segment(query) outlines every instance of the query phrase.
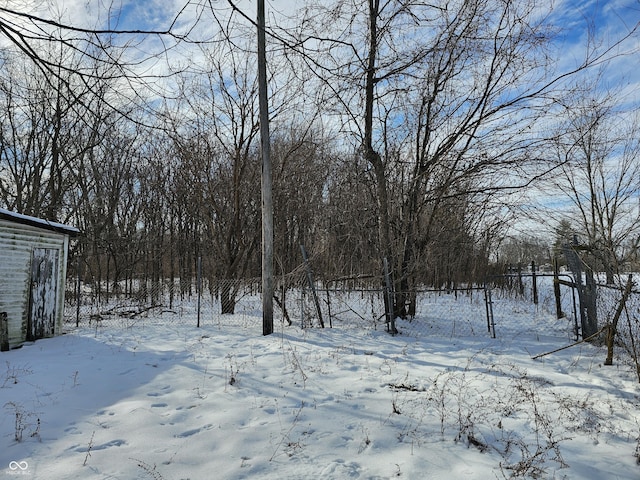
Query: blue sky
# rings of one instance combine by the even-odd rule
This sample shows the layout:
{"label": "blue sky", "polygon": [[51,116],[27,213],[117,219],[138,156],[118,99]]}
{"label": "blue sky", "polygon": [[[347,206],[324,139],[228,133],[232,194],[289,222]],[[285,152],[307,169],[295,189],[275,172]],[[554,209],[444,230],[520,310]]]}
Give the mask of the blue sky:
{"label": "blue sky", "polygon": [[[640,0],[550,0],[551,8],[550,20],[559,28],[556,45],[561,53],[563,63],[579,62],[584,59],[584,50],[589,41],[589,33],[595,33],[598,42],[602,42],[600,48],[604,48],[629,32],[640,22]],[[204,20],[193,34],[202,38],[210,35],[213,25],[206,20],[210,15],[206,10],[207,2],[194,2],[181,11],[186,4],[185,0],[154,0],[142,2],[135,0],[122,0],[121,27],[151,29],[166,28],[180,11],[178,26],[184,28],[191,25],[201,9],[205,9]],[[268,22],[276,22],[282,18],[281,13],[290,14],[308,2],[303,1],[267,0]],[[251,18],[256,18],[256,0],[235,0],[235,4]],[[213,0],[211,3],[219,15],[229,11],[229,6],[226,0]],[[638,39],[624,43],[622,48],[626,51],[638,49]],[[628,59],[624,59],[624,63],[615,73],[620,74],[621,67],[632,67]],[[545,2],[537,2],[542,10],[548,11]],[[622,68],[635,74],[635,66],[631,68]],[[205,7],[196,7],[201,3]]]}
{"label": "blue sky", "polygon": [[[216,10],[216,15],[223,17],[231,12],[227,0],[196,1],[180,0],[92,0],[51,0],[56,2],[53,12],[37,11],[33,13],[75,25],[90,28],[114,28],[126,30],[167,30],[175,20],[175,30],[178,34],[189,30],[194,39],[209,39],[216,29],[209,6]],[[550,0],[546,2],[534,1],[539,14],[547,16],[557,29],[556,46],[557,68],[555,74],[571,70],[584,61],[588,45],[602,52],[620,38],[628,34],[640,21],[640,0]],[[640,43],[638,33],[617,48],[613,53],[626,55],[613,55],[607,70],[608,86],[624,85],[626,101],[634,102],[640,99],[640,71],[637,67]],[[145,70],[161,71],[164,59],[177,62],[188,63],[197,50],[193,45],[184,44],[164,56],[164,49],[172,44],[172,39],[153,37],[144,39],[122,36],[115,41],[121,43],[134,42],[136,47],[130,51],[138,60],[147,55],[162,55],[142,65]],[[283,19],[283,14],[289,15],[306,4],[304,0],[267,0],[268,23],[272,24],[287,20]],[[256,18],[256,0],[235,0],[235,4],[250,18]],[[591,33],[595,33],[595,44],[590,38]],[[40,3],[40,8],[44,8],[45,3]]]}
{"label": "blue sky", "polygon": [[[558,29],[558,33],[555,43],[562,61],[568,62],[580,62],[584,60],[585,48],[598,46],[600,50],[612,45],[619,39],[630,33],[640,21],[640,2],[636,0],[614,0],[610,1],[594,0],[583,2],[572,0],[564,0],[555,4],[551,11],[550,20]],[[625,51],[638,50],[638,35],[635,39],[630,39],[620,47]]]}
{"label": "blue sky", "polygon": [[[563,70],[569,70],[584,61],[587,49],[595,49],[601,53],[634,30],[640,22],[640,0],[594,0],[583,2],[563,0],[556,4],[551,14],[551,19],[560,29],[555,45],[558,53],[558,65]],[[640,69],[638,69],[640,50],[640,32],[637,32],[609,53],[610,60],[606,68],[606,79],[607,87],[615,89],[620,88],[620,95],[627,97],[630,102],[640,101]],[[586,75],[594,75],[594,70],[589,70]]]}
{"label": "blue sky", "polygon": [[[203,14],[203,19],[191,33],[197,38],[208,38],[215,27],[211,20],[210,5],[222,16],[230,10],[227,0],[196,1],[182,0],[116,0],[112,2],[105,0],[55,0],[54,14],[45,11],[35,12],[45,16],[61,16],[67,23],[92,28],[106,28],[157,30],[166,30],[177,16],[177,31],[182,33],[193,26],[199,14]],[[549,18],[558,28],[557,46],[562,55],[561,62],[568,64],[582,61],[591,26],[604,47],[631,30],[640,20],[640,0],[548,0],[544,2],[535,1],[541,15],[550,13]],[[308,3],[302,0],[267,0],[268,22],[278,22],[284,14],[289,14]],[[252,19],[256,17],[256,0],[234,0],[235,4]],[[638,40],[624,44],[624,49],[638,49]],[[625,59],[625,64],[617,68],[635,73],[636,68],[621,68],[632,63]],[[39,8],[45,8],[42,2]]]}
{"label": "blue sky", "polygon": [[[595,46],[601,53],[619,39],[629,34],[640,21],[640,0],[549,0],[552,8],[548,9],[537,0],[528,0],[536,3],[540,13],[544,12],[558,29],[555,46],[558,54],[558,72],[571,70],[584,61],[591,33],[595,34]],[[207,0],[185,4],[185,0],[114,0],[114,4],[106,0],[57,0],[57,15],[42,11],[33,13],[50,18],[59,19],[70,24],[90,28],[106,28],[157,30],[166,30],[177,16],[178,32],[190,28],[201,12],[205,20],[200,22],[193,33],[198,38],[205,38],[211,35],[214,25]],[[622,85],[624,99],[636,109],[640,98],[640,71],[638,59],[640,45],[638,33],[633,37],[628,39],[612,53],[621,54],[612,58],[609,63],[606,77],[611,86]],[[267,9],[270,23],[277,22],[281,13],[292,13],[293,8],[304,6],[305,1],[267,0]],[[162,52],[167,44],[155,37],[138,44],[134,54],[139,55]],[[171,60],[185,61],[195,48],[188,43],[168,54]],[[255,18],[256,0],[236,0],[236,4],[251,18]],[[164,55],[142,66],[153,71],[162,71]],[[226,0],[210,0],[219,15],[230,10]],[[107,23],[111,15],[112,20],[118,17],[118,23]],[[131,40],[124,37],[121,41]]]}

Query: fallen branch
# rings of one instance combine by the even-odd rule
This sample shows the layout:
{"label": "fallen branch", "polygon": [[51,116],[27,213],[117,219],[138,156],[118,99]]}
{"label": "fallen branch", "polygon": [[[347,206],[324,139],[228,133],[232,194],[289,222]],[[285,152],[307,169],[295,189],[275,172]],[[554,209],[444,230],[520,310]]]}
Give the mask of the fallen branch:
{"label": "fallen branch", "polygon": [[144,313],[156,308],[162,308],[162,305],[154,305],[136,310],[129,310],[118,313],[120,317],[126,317],[132,319]]}
{"label": "fallen branch", "polygon": [[601,329],[597,332],[590,336],[572,344],[559,348],[555,350],[537,355],[532,358],[533,360],[564,350],[583,343],[589,341],[603,333],[603,332],[610,327],[607,325]]}

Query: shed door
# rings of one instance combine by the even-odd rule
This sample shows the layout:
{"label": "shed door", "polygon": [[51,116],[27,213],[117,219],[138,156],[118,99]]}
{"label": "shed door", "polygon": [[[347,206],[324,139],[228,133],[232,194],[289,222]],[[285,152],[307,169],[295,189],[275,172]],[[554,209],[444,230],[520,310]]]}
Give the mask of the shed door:
{"label": "shed door", "polygon": [[32,255],[31,276],[30,309],[28,323],[27,340],[34,340],[53,335],[55,331],[56,305],[57,304],[58,250],[54,249],[43,249],[35,248]]}

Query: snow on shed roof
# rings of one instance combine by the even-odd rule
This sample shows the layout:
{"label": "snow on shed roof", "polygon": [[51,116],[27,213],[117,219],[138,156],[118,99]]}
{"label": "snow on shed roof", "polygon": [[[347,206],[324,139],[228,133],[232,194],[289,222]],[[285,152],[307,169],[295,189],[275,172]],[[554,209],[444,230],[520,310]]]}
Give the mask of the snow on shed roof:
{"label": "snow on shed roof", "polygon": [[18,223],[32,226],[62,233],[72,236],[78,235],[81,232],[75,227],[39,218],[26,215],[0,208],[0,219],[11,221]]}

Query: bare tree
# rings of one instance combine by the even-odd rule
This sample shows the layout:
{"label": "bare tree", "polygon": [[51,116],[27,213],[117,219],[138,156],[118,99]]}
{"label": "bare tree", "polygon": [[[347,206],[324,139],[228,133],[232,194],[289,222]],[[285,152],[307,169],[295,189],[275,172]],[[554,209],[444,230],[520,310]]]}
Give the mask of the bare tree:
{"label": "bare tree", "polygon": [[378,230],[375,185],[367,162],[359,155],[345,153],[338,150],[335,154],[336,161],[332,166],[326,190],[326,253],[321,264],[326,275],[338,278],[355,278],[375,272],[379,265],[377,242]]}
{"label": "bare tree", "polygon": [[275,131],[272,140],[272,151],[274,170],[275,251],[280,274],[284,275],[297,269],[301,264],[300,245],[304,245],[309,251],[322,255],[325,232],[322,227],[326,215],[324,211],[325,204],[324,196],[333,156],[330,142],[321,132],[309,131],[305,128],[292,126],[288,131]]}
{"label": "bare tree", "polygon": [[[7,54],[8,58],[4,65],[7,77],[0,79],[0,92],[6,114],[0,127],[0,188],[3,204],[24,213],[63,221],[82,222],[82,217],[87,211],[82,202],[96,182],[106,182],[110,177],[101,178],[93,168],[100,162],[99,168],[110,168],[103,161],[114,156],[104,153],[111,149],[105,145],[126,144],[131,135],[124,132],[123,118],[108,107],[105,97],[109,81],[95,77],[91,85],[76,82],[72,74],[61,68],[57,77],[48,78],[32,63],[22,61],[19,56]],[[58,60],[69,65],[80,64],[83,60],[53,49],[52,56],[58,52]],[[79,96],[83,98],[82,104],[69,100]],[[124,133],[124,138],[115,138]]]}
{"label": "bare tree", "polygon": [[3,203],[9,207],[31,215],[40,215],[54,219],[63,213],[65,191],[69,183],[67,171],[75,151],[76,122],[82,115],[82,111],[66,101],[63,92],[69,89],[67,82],[60,82],[55,89],[50,89],[50,80],[46,80],[41,73],[30,64],[24,64],[13,58],[5,60],[3,71],[7,73],[0,81],[0,94],[5,115],[0,130],[0,187]]}
{"label": "bare tree", "polygon": [[[110,108],[127,117],[128,105],[136,103],[140,106],[149,106],[143,93],[150,90],[159,95],[166,93],[161,80],[171,77],[183,69],[175,65],[165,69],[158,64],[166,64],[173,50],[180,57],[178,50],[181,45],[206,42],[209,38],[198,36],[196,27],[203,14],[202,9],[192,12],[189,1],[171,17],[166,18],[164,25],[155,25],[148,29],[140,28],[117,28],[121,21],[120,10],[111,5],[102,10],[87,11],[84,18],[92,23],[86,24],[64,19],[55,3],[40,5],[38,9],[26,2],[17,2],[0,7],[0,37],[9,42],[15,52],[35,66],[55,90],[57,83],[69,83],[75,86],[81,85],[106,101]],[[85,91],[69,88],[58,93],[66,96],[66,102],[84,105],[87,97]],[[109,96],[99,91],[104,80],[108,80]],[[191,19],[186,26],[183,19],[192,13]],[[52,47],[58,51],[58,55],[51,55]],[[79,12],[71,12],[78,18],[83,18]],[[69,58],[82,60],[69,62]]]}
{"label": "bare tree", "polygon": [[558,74],[549,75],[553,66],[547,47],[553,31],[537,2],[479,0],[460,2],[431,2],[384,0],[339,0],[307,7],[301,14],[299,31],[291,34],[290,43],[296,45],[322,83],[328,110],[340,116],[343,127],[351,132],[358,150],[371,168],[377,206],[378,256],[388,258],[393,267],[396,295],[394,309],[395,315],[403,315],[406,301],[402,293],[415,273],[418,246],[429,239],[434,220],[443,218],[439,211],[451,203],[447,200],[461,195],[481,206],[488,197],[502,191],[504,202],[508,192],[526,186],[542,172],[530,164],[545,138],[536,127],[554,98],[560,96],[563,80],[612,54],[612,48],[590,51],[583,62]]}
{"label": "bare tree", "polygon": [[[509,89],[530,79],[528,57],[516,53],[520,49],[537,47],[541,27],[528,21],[532,8],[516,7],[510,3],[482,1],[428,5],[418,2],[368,0],[362,9],[358,2],[335,2],[330,6],[308,9],[302,26],[310,29],[312,21],[324,29],[330,23],[340,29],[334,38],[329,38],[317,29],[305,38],[303,29],[299,42],[319,43],[326,87],[348,116],[346,121],[357,136],[361,153],[371,168],[376,189],[379,256],[388,258],[394,268],[396,291],[405,291],[416,255],[417,231],[424,206],[430,204],[432,213],[436,212],[440,199],[453,194],[462,180],[483,170],[483,165],[498,166],[506,157],[505,150],[495,153],[488,147],[498,145],[498,138],[489,138],[489,130],[505,130],[505,117],[522,98],[522,92]],[[394,308],[395,315],[404,315],[405,298],[399,293]],[[399,215],[401,227],[393,229],[393,215]],[[480,149],[482,136],[487,147]],[[405,188],[392,187],[395,182]]]}
{"label": "bare tree", "polygon": [[222,313],[233,313],[240,280],[248,274],[256,274],[256,248],[260,243],[260,201],[258,185],[260,176],[257,142],[259,129],[257,95],[257,84],[255,76],[255,59],[221,42],[218,47],[205,50],[206,70],[202,76],[185,78],[183,98],[184,106],[178,106],[176,117],[181,117],[185,111],[190,111],[188,123],[176,118],[176,132],[173,139],[181,164],[181,172],[188,175],[190,187],[199,198],[190,207],[196,212],[203,231],[209,232],[215,259],[211,265],[211,274],[221,280],[219,294],[221,298]]}
{"label": "bare tree", "polygon": [[114,120],[108,116],[103,126],[108,128],[96,125],[96,132],[86,132],[90,135],[100,135],[99,143],[86,152],[73,168],[74,180],[74,187],[69,193],[74,196],[75,221],[84,233],[80,252],[84,259],[92,282],[96,291],[101,292],[104,283],[107,295],[122,288],[119,281],[132,278],[136,267],[143,259],[141,240],[138,233],[145,205],[144,192],[140,191],[141,179],[139,175],[138,138],[125,128],[129,126],[126,122],[110,123],[107,119]]}
{"label": "bare tree", "polygon": [[[615,276],[637,252],[640,242],[640,120],[636,111],[628,111],[616,107],[621,98],[614,93],[604,93],[595,79],[593,84],[577,91],[574,96],[563,103],[563,120],[559,126],[564,133],[556,143],[557,160],[561,166],[559,173],[553,180],[553,188],[562,193],[574,213],[571,218],[576,226],[580,241],[586,245],[596,262],[592,267],[606,271],[607,283],[613,283]],[[562,218],[562,213],[555,213],[554,217]]]}
{"label": "bare tree", "polygon": [[[564,80],[610,57],[616,45],[595,45],[575,67],[551,74],[556,65],[547,47],[554,30],[537,1],[489,0],[423,2],[416,0],[334,0],[330,2],[307,2],[294,18],[261,31],[270,43],[269,100],[276,148],[276,248],[282,273],[295,269],[297,244],[315,242],[318,263],[337,276],[381,270],[382,257],[390,260],[394,281],[393,315],[411,314],[411,293],[422,281],[453,285],[479,278],[494,242],[490,237],[506,225],[502,205],[510,201],[508,193],[528,185],[563,162],[568,169],[581,143],[590,148],[581,122],[588,112],[573,117],[574,138],[558,140],[558,154],[550,166],[537,160],[550,136],[540,126],[550,107],[565,96]],[[37,74],[0,80],[2,99],[9,110],[0,139],[0,191],[6,204],[39,215],[75,215],[93,237],[93,249],[111,282],[137,273],[157,284],[164,274],[183,279],[183,294],[189,291],[196,258],[202,255],[216,277],[232,280],[257,274],[260,200],[255,194],[259,176],[258,113],[255,53],[255,22],[230,0],[219,5],[188,3],[156,30],[116,28],[117,12],[103,12],[90,29],[3,6],[0,34],[17,48],[10,51],[30,60]],[[633,185],[619,181],[618,197],[629,195],[617,208],[609,197],[598,197],[599,214],[584,214],[598,228],[624,215],[631,230],[636,231],[625,208],[631,204]],[[602,252],[615,243],[637,253],[637,236],[611,239],[602,234],[592,236]],[[627,142],[628,154],[617,144],[605,158],[632,158],[636,147]],[[221,293],[224,311],[232,312],[236,295],[233,287]],[[165,62],[178,49],[188,56],[169,68]],[[333,145],[325,145],[324,128],[339,138]],[[151,115],[161,103],[167,110],[157,123]],[[215,25],[207,34],[199,33],[204,17]],[[168,93],[169,79],[182,81],[171,97]],[[630,160],[624,178],[638,176]],[[148,141],[146,127],[153,127],[157,135]],[[617,250],[615,263],[623,261],[628,255]],[[610,164],[605,160],[594,172],[604,172]]]}

